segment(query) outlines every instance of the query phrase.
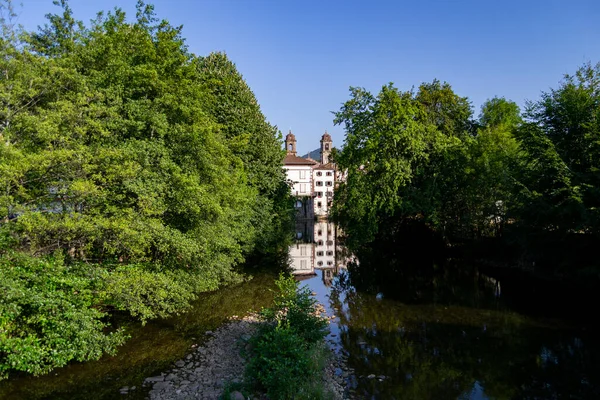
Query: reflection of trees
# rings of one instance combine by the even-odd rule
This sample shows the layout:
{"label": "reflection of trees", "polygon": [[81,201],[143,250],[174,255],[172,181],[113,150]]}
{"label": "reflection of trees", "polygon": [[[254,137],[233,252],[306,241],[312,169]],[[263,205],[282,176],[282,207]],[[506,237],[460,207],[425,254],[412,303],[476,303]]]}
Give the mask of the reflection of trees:
{"label": "reflection of trees", "polygon": [[[381,301],[372,295],[366,295],[354,289],[349,283],[358,281],[352,275],[354,271],[338,280],[330,295],[331,304],[339,318],[340,340],[349,357],[348,362],[358,376],[383,375],[390,377],[380,382],[376,379],[359,379],[358,394],[365,397],[369,394],[385,399],[444,399],[469,398],[477,385],[491,399],[531,398],[549,399],[562,397],[579,398],[600,398],[600,378],[598,368],[593,362],[600,354],[598,347],[593,341],[578,335],[574,330],[566,331],[503,309],[494,295],[495,283],[465,275],[433,270],[427,274],[416,274],[412,283],[406,274],[396,278],[395,286],[402,289],[395,293],[396,298],[407,299],[404,303],[389,300],[387,293]],[[368,260],[361,259],[361,267],[370,264]]]}

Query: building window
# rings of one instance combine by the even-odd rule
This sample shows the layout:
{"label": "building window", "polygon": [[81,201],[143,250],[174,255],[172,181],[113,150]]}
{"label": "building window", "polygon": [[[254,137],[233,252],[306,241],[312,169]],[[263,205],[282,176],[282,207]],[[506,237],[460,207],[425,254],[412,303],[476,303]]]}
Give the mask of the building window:
{"label": "building window", "polygon": [[326,186],[332,186],[332,182],[331,181],[327,181],[326,184]]}
{"label": "building window", "polygon": [[322,231],[320,230],[317,232],[318,236],[322,236]]}
{"label": "building window", "polygon": [[327,242],[327,246],[332,246],[333,245],[333,241],[329,240]]}
{"label": "building window", "polygon": [[321,181],[316,181],[316,186],[323,186],[323,182]]}
{"label": "building window", "polygon": [[332,172],[328,171],[327,173],[326,171],[326,176],[332,176]]}
{"label": "building window", "polygon": [[317,207],[320,208],[322,207],[322,202],[317,202]]}
{"label": "building window", "polygon": [[333,262],[331,261],[327,261],[327,265],[329,266],[333,265]]}
{"label": "building window", "polygon": [[305,184],[300,184],[300,192],[302,193],[306,193],[306,189],[307,185]]}
{"label": "building window", "polygon": [[326,194],[327,197],[331,197],[333,196],[333,192],[327,191]]}
{"label": "building window", "polygon": [[325,150],[329,150],[329,144],[325,144]]}
{"label": "building window", "polygon": [[327,255],[330,256],[332,256],[333,255],[333,251],[327,251]]}
{"label": "building window", "polygon": [[317,192],[317,195],[320,199],[323,195],[323,192]]}
{"label": "building window", "polygon": [[323,264],[322,260],[321,262],[320,260],[317,264],[318,266],[322,266]]}
{"label": "building window", "polygon": [[323,251],[319,251],[315,254],[317,254],[317,256],[323,256]]}
{"label": "building window", "polygon": [[304,170],[300,170],[299,173],[300,179],[306,179],[306,171]]}
{"label": "building window", "polygon": [[316,172],[316,176],[322,176],[322,174],[319,170],[319,172]]}
{"label": "building window", "polygon": [[306,256],[307,254],[307,248],[303,246],[303,247],[300,248],[300,255],[302,256]]}
{"label": "building window", "polygon": [[322,240],[318,240],[317,243],[318,246],[322,246],[323,245],[323,241]]}
{"label": "building window", "polygon": [[307,260],[302,260],[301,259],[300,264],[301,269],[307,269]]}

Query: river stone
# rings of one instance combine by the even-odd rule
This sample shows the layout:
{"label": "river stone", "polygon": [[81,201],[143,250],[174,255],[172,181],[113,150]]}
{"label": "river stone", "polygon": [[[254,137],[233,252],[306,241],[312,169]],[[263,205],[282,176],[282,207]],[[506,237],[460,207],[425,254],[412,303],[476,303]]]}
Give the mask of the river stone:
{"label": "river stone", "polygon": [[186,363],[182,360],[178,360],[180,361],[175,362],[175,366],[179,368],[183,367],[185,364]]}
{"label": "river stone", "polygon": [[374,379],[376,376],[377,375],[371,374],[366,377],[369,379]]}
{"label": "river stone", "polygon": [[163,379],[166,381],[172,381],[176,379],[178,377],[174,374],[172,373],[168,375]]}
{"label": "river stone", "polygon": [[230,394],[230,400],[245,400],[245,398],[242,393],[238,391],[235,391]]}
{"label": "river stone", "polygon": [[145,379],[145,382],[150,383],[152,383],[164,381],[164,376],[161,375],[161,376],[150,377]]}
{"label": "river stone", "polygon": [[154,384],[153,389],[154,390],[161,390],[170,388],[172,386],[171,382],[167,381],[162,381],[164,382],[158,382]]}

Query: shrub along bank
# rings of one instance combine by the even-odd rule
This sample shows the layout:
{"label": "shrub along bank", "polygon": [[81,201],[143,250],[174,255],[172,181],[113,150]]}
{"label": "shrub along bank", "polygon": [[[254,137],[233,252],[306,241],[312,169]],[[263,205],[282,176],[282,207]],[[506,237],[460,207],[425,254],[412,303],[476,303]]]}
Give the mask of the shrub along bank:
{"label": "shrub along bank", "polygon": [[323,384],[323,375],[330,353],[323,339],[328,331],[327,321],[318,315],[316,301],[311,295],[307,287],[301,288],[294,278],[281,275],[276,282],[278,290],[273,306],[262,310],[261,314],[264,322],[255,335],[249,340],[248,361],[245,373],[244,385],[233,385],[226,390],[224,398],[228,399],[231,391],[238,389],[244,392],[265,392],[270,399],[327,399],[335,397]]}

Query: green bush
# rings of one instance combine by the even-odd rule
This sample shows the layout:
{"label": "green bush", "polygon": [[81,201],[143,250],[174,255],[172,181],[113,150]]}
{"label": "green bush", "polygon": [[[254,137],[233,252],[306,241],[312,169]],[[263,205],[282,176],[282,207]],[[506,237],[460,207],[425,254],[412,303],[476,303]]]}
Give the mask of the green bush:
{"label": "green bush", "polygon": [[322,340],[327,332],[327,322],[316,315],[316,302],[311,296],[307,288],[299,288],[293,277],[282,276],[275,282],[279,290],[275,298],[273,307],[263,310],[261,314],[265,319],[266,323],[250,341],[251,347],[250,359],[246,371],[246,379],[256,389],[265,391],[270,399],[312,399],[327,398],[328,396],[322,385],[321,380],[328,352]]}
{"label": "green bush", "polygon": [[117,347],[125,341],[127,335],[120,329],[108,333],[104,330],[109,326],[103,319],[107,314],[94,307],[99,301],[99,294],[106,271],[92,267],[83,268],[79,265],[66,266],[60,257],[44,259],[31,257],[20,254],[11,254],[0,257],[0,341],[0,380],[11,370],[28,372],[35,375],[44,374],[73,360],[82,361],[97,359],[104,353],[114,353]]}
{"label": "green bush", "polygon": [[105,353],[113,354],[118,346],[127,339],[126,330],[109,325],[109,318],[113,310],[122,310],[143,323],[149,319],[165,317],[185,310],[198,292],[216,289],[222,282],[231,282],[240,277],[235,275],[208,277],[185,271],[160,271],[158,267],[139,265],[127,265],[121,266],[66,262],[59,253],[51,257],[35,257],[19,252],[0,252],[0,348],[0,379],[5,378],[10,371],[22,371],[37,375],[44,374],[73,360],[82,361],[98,359]]}
{"label": "green bush", "polygon": [[292,331],[301,337],[305,341],[309,343],[314,343],[322,339],[325,335],[327,331],[327,321],[316,315],[316,301],[311,295],[310,291],[306,286],[301,288],[292,276],[287,277],[280,275],[279,279],[275,282],[279,292],[275,297],[273,307],[265,309],[261,312],[262,316],[268,323],[273,324],[278,327],[284,327]]}

